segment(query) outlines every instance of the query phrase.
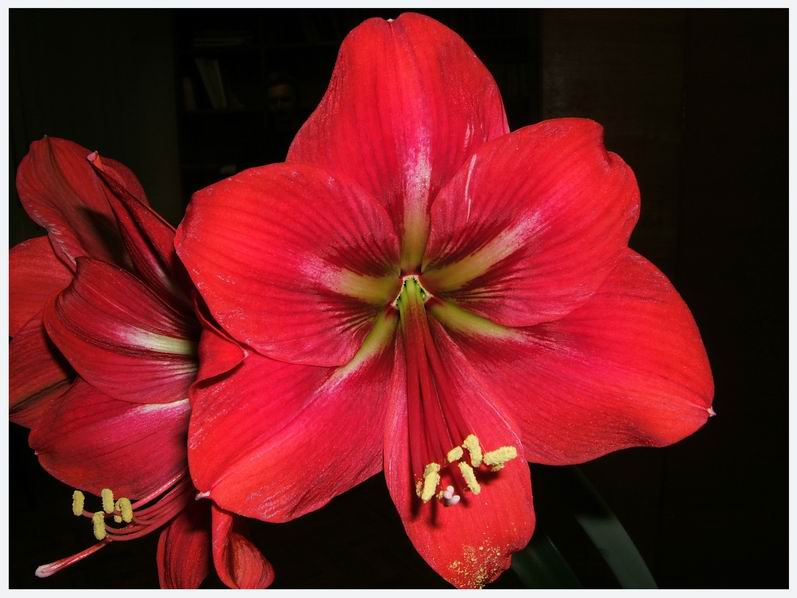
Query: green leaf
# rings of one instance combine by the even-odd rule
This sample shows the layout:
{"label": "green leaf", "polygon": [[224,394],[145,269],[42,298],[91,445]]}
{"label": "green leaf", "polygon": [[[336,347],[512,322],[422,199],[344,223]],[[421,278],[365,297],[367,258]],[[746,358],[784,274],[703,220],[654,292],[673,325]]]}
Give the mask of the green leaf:
{"label": "green leaf", "polygon": [[614,574],[622,588],[657,588],[656,583],[645,562],[632,540],[618,519],[606,504],[581,470],[571,466],[570,470],[575,480],[582,489],[585,508],[574,510],[574,516],[579,524],[595,545]]}
{"label": "green leaf", "polygon": [[529,545],[513,557],[512,569],[526,587],[538,588],[620,587],[625,588],[657,588],[656,584],[644,560],[620,522],[578,467],[549,467],[534,465],[535,505],[537,516],[537,529]]}
{"label": "green leaf", "polygon": [[512,568],[524,586],[528,588],[582,588],[580,581],[548,535],[540,534],[535,534],[528,546],[523,550],[514,555],[512,561]]}

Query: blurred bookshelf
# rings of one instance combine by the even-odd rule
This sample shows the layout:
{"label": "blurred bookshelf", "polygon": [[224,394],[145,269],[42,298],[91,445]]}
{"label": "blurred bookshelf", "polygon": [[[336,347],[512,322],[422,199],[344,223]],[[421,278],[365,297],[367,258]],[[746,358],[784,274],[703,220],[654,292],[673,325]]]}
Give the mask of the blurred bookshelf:
{"label": "blurred bookshelf", "polygon": [[[175,11],[175,28],[181,175],[184,198],[212,183],[247,168],[283,160],[293,136],[321,99],[332,71],[340,44],[349,31],[369,17],[395,18],[402,11],[386,9],[184,9]],[[501,90],[512,129],[533,122],[539,114],[539,18],[536,10],[439,9],[422,11],[460,33],[491,71]]]}

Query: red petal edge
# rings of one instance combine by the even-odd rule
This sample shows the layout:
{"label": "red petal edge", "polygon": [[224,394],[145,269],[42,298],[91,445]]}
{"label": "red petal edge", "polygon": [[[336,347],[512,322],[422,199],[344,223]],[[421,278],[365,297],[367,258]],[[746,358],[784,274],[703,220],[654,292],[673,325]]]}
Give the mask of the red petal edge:
{"label": "red petal edge", "polygon": [[233,515],[213,505],[212,510],[212,521],[213,531],[212,552],[216,571],[223,583],[231,588],[240,589],[261,589],[270,586],[274,579],[274,571],[272,566],[255,545],[246,537],[244,529],[245,523],[242,518]]}
{"label": "red petal edge", "polygon": [[160,587],[167,589],[197,589],[206,577],[210,569],[211,545],[210,511],[207,503],[192,501],[160,534],[157,550],[157,562]]}

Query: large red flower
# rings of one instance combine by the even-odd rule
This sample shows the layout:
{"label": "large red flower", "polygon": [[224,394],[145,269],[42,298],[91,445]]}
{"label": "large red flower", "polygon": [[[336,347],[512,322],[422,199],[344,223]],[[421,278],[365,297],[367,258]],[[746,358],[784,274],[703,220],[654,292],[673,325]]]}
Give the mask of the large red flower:
{"label": "large red flower", "polygon": [[[176,237],[177,251],[216,320],[244,349],[233,370],[195,392],[189,435],[189,460],[195,485],[227,510],[264,520],[283,521],[308,513],[384,468],[391,495],[414,546],[438,573],[458,587],[482,586],[494,579],[532,535],[534,520],[528,461],[553,464],[576,464],[625,447],[670,445],[698,429],[710,415],[713,386],[707,358],[691,313],[664,275],[626,246],[639,211],[636,177],[620,157],[604,149],[600,125],[581,119],[551,120],[509,134],[500,96],[491,76],[460,37],[430,18],[408,13],[394,21],[368,20],[353,31],[342,44],[328,92],[294,141],[286,163],[248,170],[196,193]],[[217,355],[235,353],[219,341]]]}
{"label": "large red flower", "polygon": [[85,497],[77,491],[74,513],[92,519],[97,543],[74,555],[38,568],[37,575],[48,576],[113,542],[135,539],[163,527],[156,555],[162,587],[197,587],[206,576],[211,555],[221,580],[233,587],[266,587],[274,577],[271,567],[244,535],[241,520],[206,501],[195,501],[196,491],[187,475],[186,440],[189,412],[188,389],[197,376],[197,346],[199,326],[190,297],[191,287],[173,249],[174,230],[146,205],[143,192],[132,174],[121,165],[65,140],[47,138],[34,144],[18,172],[18,189],[28,212],[50,233],[11,250],[11,320],[18,323],[11,349],[12,420],[31,427],[30,443],[44,468],[61,481],[103,497],[103,508],[91,512],[84,507]]}

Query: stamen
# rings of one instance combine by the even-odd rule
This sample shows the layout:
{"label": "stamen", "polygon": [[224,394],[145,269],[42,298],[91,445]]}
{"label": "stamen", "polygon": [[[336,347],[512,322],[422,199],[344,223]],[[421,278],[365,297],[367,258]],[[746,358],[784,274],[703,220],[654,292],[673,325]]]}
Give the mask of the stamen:
{"label": "stamen", "polygon": [[104,520],[105,514],[103,511],[98,511],[93,514],[92,519],[93,527],[93,531],[94,535],[97,540],[101,541],[105,538],[107,534]]}
{"label": "stamen", "polygon": [[498,471],[504,467],[505,463],[517,457],[517,449],[513,446],[504,446],[488,452],[484,455],[484,461],[485,465],[490,466],[492,471]]}
{"label": "stamen", "polygon": [[462,458],[463,454],[463,450],[461,446],[457,446],[450,450],[447,455],[447,460],[450,464]]}
{"label": "stamen", "polygon": [[[93,533],[98,542],[76,554],[38,567],[35,574],[39,577],[47,577],[78,562],[114,541],[129,541],[145,536],[158,529],[178,515],[187,505],[195,491],[184,470],[176,474],[162,485],[133,503],[127,497],[120,497],[114,504],[112,491],[106,488],[101,490],[103,509],[92,514],[84,510],[85,496],[78,490],[73,492],[73,513],[92,519]],[[126,523],[122,528],[111,525],[106,527],[105,520],[106,516],[112,516],[115,523]]]}
{"label": "stamen", "polygon": [[112,490],[108,488],[103,488],[101,491],[101,496],[103,509],[105,513],[109,514],[114,512],[114,498]]}
{"label": "stamen", "polygon": [[420,497],[423,502],[428,502],[434,495],[437,487],[440,481],[440,477],[439,473],[440,469],[440,465],[436,463],[430,463],[424,468],[422,490],[421,488]]}
{"label": "stamen", "polygon": [[468,487],[474,494],[478,495],[480,492],[480,486],[476,478],[473,468],[465,462],[459,462],[458,466],[463,477]]}
{"label": "stamen", "polygon": [[482,451],[477,437],[473,434],[469,434],[463,442],[462,446],[469,451],[471,463],[474,468],[478,468],[482,462]]}
{"label": "stamen", "polygon": [[85,502],[85,497],[83,493],[76,489],[73,493],[72,507],[72,511],[75,516],[81,516],[83,513]]}

